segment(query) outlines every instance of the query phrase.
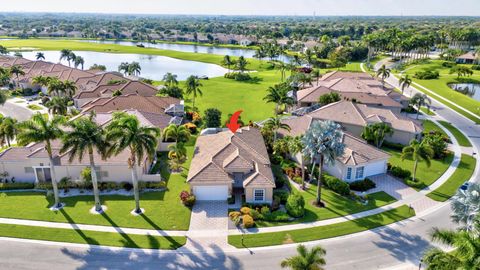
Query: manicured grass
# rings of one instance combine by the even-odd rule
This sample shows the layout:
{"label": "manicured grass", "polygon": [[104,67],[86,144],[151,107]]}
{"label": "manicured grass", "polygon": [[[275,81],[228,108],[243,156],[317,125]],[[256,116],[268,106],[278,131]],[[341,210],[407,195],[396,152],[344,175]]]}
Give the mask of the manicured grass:
{"label": "manicured grass", "polygon": [[432,131],[438,132],[447,137],[449,137],[448,136],[442,128],[438,126],[435,122],[428,120],[423,120],[423,123],[424,133],[428,133]]}
{"label": "manicured grass", "polygon": [[[414,81],[448,100],[453,102],[458,105],[461,106],[480,117],[480,102],[461,93],[457,92],[449,87],[447,84],[459,82],[466,80],[462,78],[458,79],[456,74],[450,74],[449,72],[450,68],[442,67],[442,60],[432,60],[428,63],[415,65],[408,67],[405,73],[410,75],[412,78],[416,71],[431,70],[438,71],[440,75],[439,79],[431,80],[424,80],[414,79]],[[460,113],[466,117],[477,123],[480,123],[480,119],[473,116],[445,101],[439,100],[440,101],[454,110]],[[474,82],[480,82],[480,71],[474,71],[473,75],[467,78],[467,80]],[[417,87],[421,91],[425,92],[429,95],[431,94]]]}
{"label": "manicured grass", "polygon": [[270,233],[246,234],[242,243],[242,235],[229,235],[228,240],[229,244],[239,248],[246,248],[277,245],[296,243],[331,238],[340,236],[364,231],[383,226],[409,218],[415,215],[414,210],[405,205],[398,208],[374,215],[340,223],[329,225],[310,228]]}
{"label": "manicured grass", "polygon": [[443,121],[439,121],[439,123],[449,130],[454,136],[458,142],[459,145],[462,146],[467,147],[471,147],[472,145],[468,139],[464,134],[451,124],[449,122]]}
{"label": "manicured grass", "polygon": [[[316,198],[316,185],[311,185],[306,191],[299,191],[292,187],[290,188],[295,192],[297,192],[303,196],[305,200],[305,214],[304,216],[293,221],[285,222],[256,221],[256,225],[259,227],[265,227],[286,225],[324,220],[366,211],[393,203],[397,200],[383,191],[374,193],[368,195],[369,200],[366,205],[345,197],[325,188],[322,189],[322,200],[326,205],[326,207],[322,208],[317,207],[312,204]],[[281,175],[283,178],[283,174],[278,166],[274,164],[273,169],[276,176]]]}
{"label": "manicured grass", "polygon": [[427,196],[434,200],[443,202],[447,200],[455,194],[458,189],[462,184],[470,179],[474,172],[476,165],[476,160],[474,157],[464,154],[462,154],[461,160],[457,168],[450,178],[442,185],[431,193],[427,194]]}
{"label": "manicured grass", "polygon": [[421,112],[427,115],[432,116],[436,115],[435,112],[434,112],[428,108],[426,108],[422,107],[420,110]]}
{"label": "manicured grass", "polygon": [[[419,188],[415,188],[418,190],[430,185],[436,181],[448,168],[453,160],[453,153],[449,152],[445,158],[440,160],[432,159],[431,162],[431,166],[428,168],[425,162],[419,162],[416,174],[416,178],[418,181],[423,183],[423,186]],[[413,176],[413,171],[414,161],[406,159],[404,160],[401,159],[401,151],[396,150],[388,148],[383,148],[383,150],[391,154],[391,157],[388,162],[393,165],[398,166],[402,168],[411,171]]]}
{"label": "manicured grass", "polygon": [[[193,146],[189,145],[187,149],[188,159],[183,173],[170,175],[165,164],[161,166],[163,179],[167,180],[167,191],[162,191],[142,193],[140,199],[141,207],[147,210],[145,214],[136,217],[129,214],[134,207],[133,197],[117,195],[101,196],[102,203],[108,207],[106,213],[99,215],[93,215],[88,212],[94,205],[93,196],[79,196],[62,198],[62,202],[67,203],[65,208],[57,212],[53,212],[48,209],[53,203],[53,197],[46,197],[44,193],[36,192],[10,192],[0,193],[0,217],[74,223],[151,229],[166,230],[188,230],[191,210],[183,205],[179,198],[180,191],[189,189],[186,181],[187,171],[193,152]],[[22,210],[18,212],[20,206]]]}
{"label": "manicured grass", "polygon": [[27,109],[28,108],[31,110],[42,110],[43,108],[39,106],[34,104],[29,104],[31,105],[27,105]]}
{"label": "manicured grass", "polygon": [[186,243],[186,237],[180,236],[167,237],[159,236],[126,234],[120,233],[100,232],[75,229],[64,229],[41,227],[20,225],[0,224],[0,236],[5,237],[41,240],[60,242],[107,246],[133,248],[162,249],[171,250],[176,249],[182,246]]}

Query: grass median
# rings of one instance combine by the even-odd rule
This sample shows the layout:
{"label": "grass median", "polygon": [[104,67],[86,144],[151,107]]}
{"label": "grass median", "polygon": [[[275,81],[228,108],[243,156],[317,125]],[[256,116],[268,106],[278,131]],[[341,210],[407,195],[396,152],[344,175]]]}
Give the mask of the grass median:
{"label": "grass median", "polygon": [[467,137],[459,130],[451,124],[449,122],[443,121],[438,121],[439,123],[447,129],[453,134],[457,141],[460,146],[468,147],[472,147],[472,145]]}
{"label": "grass median", "polygon": [[0,236],[5,237],[39,240],[59,242],[83,244],[109,246],[117,247],[134,248],[159,249],[171,250],[176,249],[182,246],[186,243],[186,237],[180,236],[162,236],[140,235],[105,232],[90,231],[75,229],[63,229],[22,225],[0,224]]}
{"label": "grass median", "polygon": [[242,235],[229,235],[228,240],[229,244],[239,248],[247,248],[297,243],[324,239],[336,237],[364,231],[387,225],[409,218],[415,215],[414,210],[405,205],[398,208],[390,210],[385,212],[354,220],[328,225],[304,229],[293,230],[269,233],[245,234],[242,239]]}
{"label": "grass median", "polygon": [[458,167],[448,180],[438,188],[427,195],[429,197],[434,200],[442,202],[447,200],[453,196],[462,184],[470,179],[474,172],[476,165],[476,160],[474,157],[464,154],[462,154],[461,160]]}

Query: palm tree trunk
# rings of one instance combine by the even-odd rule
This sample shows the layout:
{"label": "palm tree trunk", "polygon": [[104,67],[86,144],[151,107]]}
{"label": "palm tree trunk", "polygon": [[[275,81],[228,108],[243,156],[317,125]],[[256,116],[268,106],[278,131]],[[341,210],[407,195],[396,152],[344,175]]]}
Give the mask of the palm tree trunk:
{"label": "palm tree trunk", "polygon": [[413,180],[415,183],[416,179],[416,173],[418,161],[416,159],[414,162],[413,176]]}
{"label": "palm tree trunk", "polygon": [[301,158],[300,163],[301,167],[302,187],[301,185],[302,190],[305,190],[305,176],[304,159],[303,154],[301,154]]}
{"label": "palm tree trunk", "polygon": [[419,104],[418,107],[416,118],[418,120],[419,115],[421,107]]}
{"label": "palm tree trunk", "polygon": [[321,195],[322,183],[321,179],[323,166],[323,155],[320,155],[319,167],[318,171],[319,170],[317,182],[317,189],[316,202],[317,206],[321,206],[322,202],[321,201]]}
{"label": "palm tree trunk", "polygon": [[58,183],[57,183],[55,171],[54,166],[53,158],[51,154],[49,154],[50,168],[51,179],[54,196],[54,208],[59,208],[62,206],[60,200],[58,190]]}
{"label": "palm tree trunk", "polygon": [[94,197],[95,205],[95,211],[99,212],[102,211],[101,203],[100,200],[99,196],[98,183],[97,174],[94,161],[93,153],[93,149],[89,149],[89,159],[90,163],[91,175],[92,180]]}
{"label": "palm tree trunk", "polygon": [[131,171],[133,188],[134,192],[135,206],[135,213],[139,214],[141,213],[140,202],[139,194],[138,181],[137,171],[136,169],[137,167],[134,161],[132,165],[131,163]]}

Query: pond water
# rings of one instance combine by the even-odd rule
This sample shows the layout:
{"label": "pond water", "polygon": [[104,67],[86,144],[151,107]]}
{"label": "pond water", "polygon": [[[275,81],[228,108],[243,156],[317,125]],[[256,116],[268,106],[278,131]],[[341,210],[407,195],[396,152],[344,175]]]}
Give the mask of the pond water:
{"label": "pond water", "polygon": [[[78,40],[84,42],[106,44],[115,44],[127,46],[136,46],[140,44],[144,45],[145,47],[176,51],[197,53],[201,53],[223,55],[228,55],[236,57],[243,56],[247,58],[254,58],[255,50],[250,49],[232,48],[219,47],[188,44],[164,43],[156,43],[154,44],[146,42],[144,43],[140,43],[127,41],[97,40]],[[278,56],[278,60],[285,62],[289,62],[291,58],[285,55]]]}
{"label": "pond water", "polygon": [[[140,63],[141,68],[141,72],[140,76],[146,78],[154,80],[161,80],[166,73],[170,72],[177,75],[177,80],[184,80],[191,75],[213,77],[223,76],[228,70],[218,65],[193,61],[181,60],[164,56],[133,54],[121,54],[97,52],[85,51],[74,51],[75,54],[84,58],[85,63],[83,68],[87,69],[94,64],[98,64],[105,65],[108,71],[117,71],[121,62],[131,62],[135,61]],[[60,51],[44,51],[46,61],[57,63],[60,57]],[[35,60],[36,51],[22,52],[22,56],[31,60]],[[62,60],[61,63],[68,65],[67,60]]]}
{"label": "pond water", "polygon": [[466,95],[480,101],[480,84],[474,83],[460,83],[456,84],[449,84],[449,87],[456,91]]}

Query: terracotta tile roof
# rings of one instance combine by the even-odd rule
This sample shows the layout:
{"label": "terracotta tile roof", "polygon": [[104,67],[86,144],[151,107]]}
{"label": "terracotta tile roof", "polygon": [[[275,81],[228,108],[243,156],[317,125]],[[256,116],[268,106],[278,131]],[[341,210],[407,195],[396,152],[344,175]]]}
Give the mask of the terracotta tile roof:
{"label": "terracotta tile roof", "polygon": [[91,90],[98,86],[99,85],[104,85],[111,81],[128,81],[128,79],[127,79],[115,72],[105,72],[105,73],[93,75],[89,77],[80,78],[76,81],[79,91],[86,91]]}
{"label": "terracotta tile roof", "polygon": [[206,183],[231,183],[233,180],[231,175],[226,171],[233,172],[245,172],[249,170],[247,177],[243,182],[243,186],[252,185],[275,187],[275,183],[269,160],[268,155],[263,139],[259,130],[255,128],[246,127],[241,129],[234,134],[229,131],[225,131],[209,135],[205,135],[198,137],[188,176],[187,181],[193,183],[197,182]]}
{"label": "terracotta tile roof", "polygon": [[458,59],[464,59],[471,60],[475,60],[479,57],[474,53],[476,52],[470,51],[466,53],[455,58]]}
{"label": "terracotta tile roof", "polygon": [[373,78],[372,76],[367,73],[363,72],[357,72],[339,71],[334,71],[327,73],[321,77],[321,80],[325,81],[337,79],[342,78],[347,78],[364,80],[372,80]]}
{"label": "terracotta tile roof", "polygon": [[362,104],[355,103],[347,101],[340,101],[340,102],[329,104],[310,113],[308,115],[315,119],[330,120],[343,124],[342,123],[360,126],[365,126],[371,123],[383,122],[391,125],[394,130],[399,130],[412,133],[418,133],[422,131],[421,124],[417,121],[397,114],[388,109],[376,107],[372,107]]}
{"label": "terracotta tile roof", "polygon": [[344,153],[341,157],[336,159],[346,165],[358,165],[365,164],[370,162],[382,160],[386,160],[390,158],[390,154],[387,153],[369,144],[365,141],[351,135],[347,133],[343,133],[343,143],[346,145]]}
{"label": "terracotta tile roof", "polygon": [[164,113],[166,108],[167,108],[172,104],[178,104],[181,102],[178,99],[169,97],[158,97],[156,96],[146,97],[132,94],[123,96],[98,98],[92,101],[85,103],[82,107],[84,113],[92,111],[99,112],[107,112],[123,110],[136,110],[144,112],[157,113]]}
{"label": "terracotta tile roof", "polygon": [[79,99],[88,98],[96,98],[104,96],[109,96],[110,98],[115,90],[120,90],[123,95],[135,94],[143,96],[155,96],[157,92],[156,88],[150,85],[137,81],[129,81],[125,83],[107,84],[98,86],[93,89],[80,92],[75,98]]}
{"label": "terracotta tile roof", "polygon": [[[140,122],[144,126],[148,126],[157,127],[163,129],[169,125],[172,118],[172,116],[163,113],[157,114],[159,113],[152,113],[144,112],[136,110],[123,110],[128,114],[137,116]],[[108,124],[111,120],[114,112],[102,112],[100,113],[96,113],[95,117],[95,121],[100,125],[104,125]],[[82,117],[80,115],[76,117]],[[76,118],[75,116],[72,120]]]}

